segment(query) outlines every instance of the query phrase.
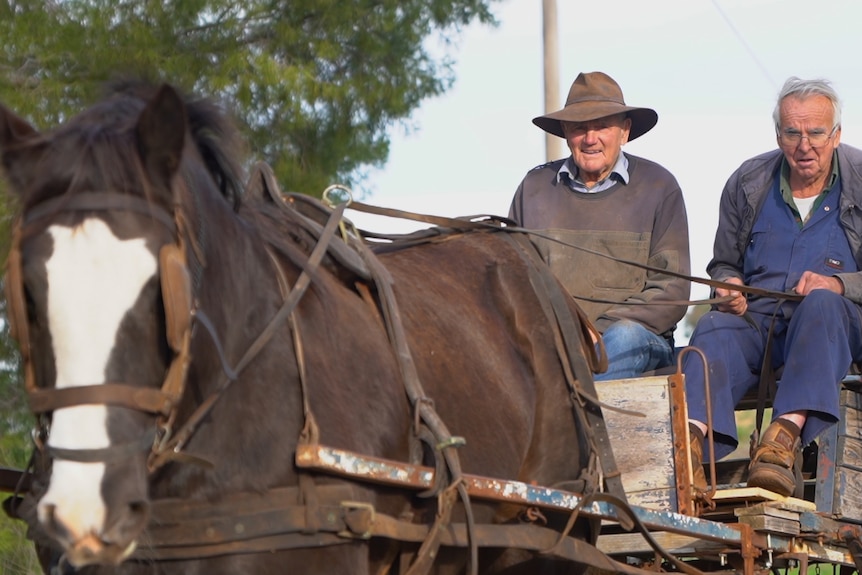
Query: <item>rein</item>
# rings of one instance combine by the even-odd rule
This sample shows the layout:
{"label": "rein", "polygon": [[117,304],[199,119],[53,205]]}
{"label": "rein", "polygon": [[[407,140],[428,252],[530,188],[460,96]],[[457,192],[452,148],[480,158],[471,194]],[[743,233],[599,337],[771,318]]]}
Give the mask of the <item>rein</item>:
{"label": "rein", "polygon": [[[717,280],[688,275],[613,256],[593,250],[552,237],[537,230],[524,228],[514,225],[511,220],[497,216],[478,215],[467,219],[428,215],[370,205],[354,201],[349,204],[350,209],[370,214],[407,219],[444,227],[463,229],[479,229],[483,228],[504,229],[513,232],[518,232],[545,239],[596,256],[642,269],[668,275],[715,288],[721,288],[766,297],[790,301],[801,301],[804,296],[795,293],[781,292],[751,286],[734,284]],[[729,298],[713,298],[701,300],[680,300],[656,302],[607,302],[603,300],[583,298],[600,303],[623,303],[634,305],[694,305],[729,301]],[[410,234],[400,236],[370,233],[363,231],[362,236],[387,240],[410,238]],[[506,228],[502,228],[488,221],[489,218],[506,224]]]}
{"label": "rein", "polygon": [[[225,376],[212,394],[199,406],[173,438],[162,445],[151,462],[151,470],[164,465],[173,453],[179,453],[197,429],[200,423],[209,413],[230,386],[273,337],[277,328],[292,314],[311,282],[311,275],[319,266],[327,251],[327,247],[338,227],[344,207],[342,206],[335,211],[292,289],[273,318],[250,346],[235,367],[231,369],[223,362],[223,369]],[[216,346],[220,348],[213,326],[209,321],[203,323]],[[198,312],[199,320],[202,315]]]}

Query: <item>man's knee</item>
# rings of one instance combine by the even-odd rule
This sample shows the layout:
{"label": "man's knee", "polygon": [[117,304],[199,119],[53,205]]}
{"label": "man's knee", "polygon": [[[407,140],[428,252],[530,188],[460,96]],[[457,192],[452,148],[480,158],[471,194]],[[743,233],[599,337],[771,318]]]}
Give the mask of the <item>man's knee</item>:
{"label": "man's knee", "polygon": [[698,321],[692,335],[692,339],[705,336],[705,334],[712,334],[717,331],[722,330],[742,328],[741,323],[745,322],[741,316],[737,316],[729,313],[712,310],[705,313]]}
{"label": "man's knee", "polygon": [[804,313],[808,312],[818,314],[835,312],[843,314],[845,309],[845,298],[841,295],[826,289],[818,289],[810,292],[799,304],[795,313]]}
{"label": "man's knee", "polygon": [[605,337],[610,336],[623,340],[628,340],[639,337],[645,329],[641,324],[630,320],[623,319],[615,322],[609,326],[605,332]]}

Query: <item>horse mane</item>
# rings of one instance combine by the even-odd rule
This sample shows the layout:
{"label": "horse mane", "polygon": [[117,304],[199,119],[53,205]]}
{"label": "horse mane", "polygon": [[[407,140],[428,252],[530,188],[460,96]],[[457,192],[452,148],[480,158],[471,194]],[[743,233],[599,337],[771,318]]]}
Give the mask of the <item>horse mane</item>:
{"label": "horse mane", "polygon": [[[60,149],[60,155],[68,160],[65,166],[52,165],[55,178],[58,170],[64,170],[64,176],[59,179],[70,183],[68,189],[60,190],[36,178],[25,196],[25,206],[37,204],[54,196],[101,188],[108,189],[132,181],[138,181],[143,168],[137,160],[137,143],[134,131],[138,118],[148,103],[157,93],[159,85],[140,80],[120,80],[104,84],[101,99],[91,107],[54,130],[42,134],[27,144],[35,150],[44,147],[53,148],[52,156]],[[185,106],[191,141],[222,196],[235,210],[239,209],[244,187],[243,159],[246,148],[232,117],[214,100],[181,93]],[[99,167],[100,180],[92,180],[92,174],[83,168],[87,159]]]}
{"label": "horse mane", "polygon": [[[245,185],[245,172],[242,166],[242,160],[246,155],[246,147],[234,120],[221,105],[211,98],[204,98],[180,92],[185,103],[189,130],[195,145],[210,174],[214,179],[223,197],[238,210]],[[107,97],[128,96],[147,102],[155,96],[159,86],[151,83],[139,80],[120,80],[107,84]]]}

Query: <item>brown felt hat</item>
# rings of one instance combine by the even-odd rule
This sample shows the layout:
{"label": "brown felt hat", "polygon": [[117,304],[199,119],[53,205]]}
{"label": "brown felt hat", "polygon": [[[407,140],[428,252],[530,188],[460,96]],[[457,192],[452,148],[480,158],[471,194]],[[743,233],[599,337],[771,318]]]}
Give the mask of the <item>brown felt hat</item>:
{"label": "brown felt hat", "polygon": [[560,121],[583,122],[623,113],[631,119],[631,126],[628,142],[644,134],[654,127],[657,122],[657,113],[649,108],[626,106],[620,86],[607,75],[601,72],[579,73],[571,87],[564,108],[552,113],[534,118],[532,122],[541,129],[558,137],[565,138]]}

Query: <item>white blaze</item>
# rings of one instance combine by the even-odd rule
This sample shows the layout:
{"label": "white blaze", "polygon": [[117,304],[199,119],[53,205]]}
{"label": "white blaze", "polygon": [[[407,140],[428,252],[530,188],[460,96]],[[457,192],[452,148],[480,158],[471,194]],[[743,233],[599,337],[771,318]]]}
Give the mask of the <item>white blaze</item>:
{"label": "white blaze", "polygon": [[[122,319],[138,298],[143,286],[157,272],[157,260],[147,248],[143,239],[119,240],[103,221],[91,217],[76,227],[51,226],[47,231],[53,238],[53,253],[46,263],[48,292],[47,305],[48,321],[56,364],[56,388],[62,388],[105,383],[108,360]],[[54,463],[50,487],[38,506],[40,519],[44,519],[45,505],[56,505],[56,519],[72,532],[73,539],[101,531],[106,510],[100,492],[105,465],[101,463],[80,463],[58,459]],[[109,447],[105,406],[77,406],[55,410],[48,444],[54,447],[72,449],[95,449]]]}

